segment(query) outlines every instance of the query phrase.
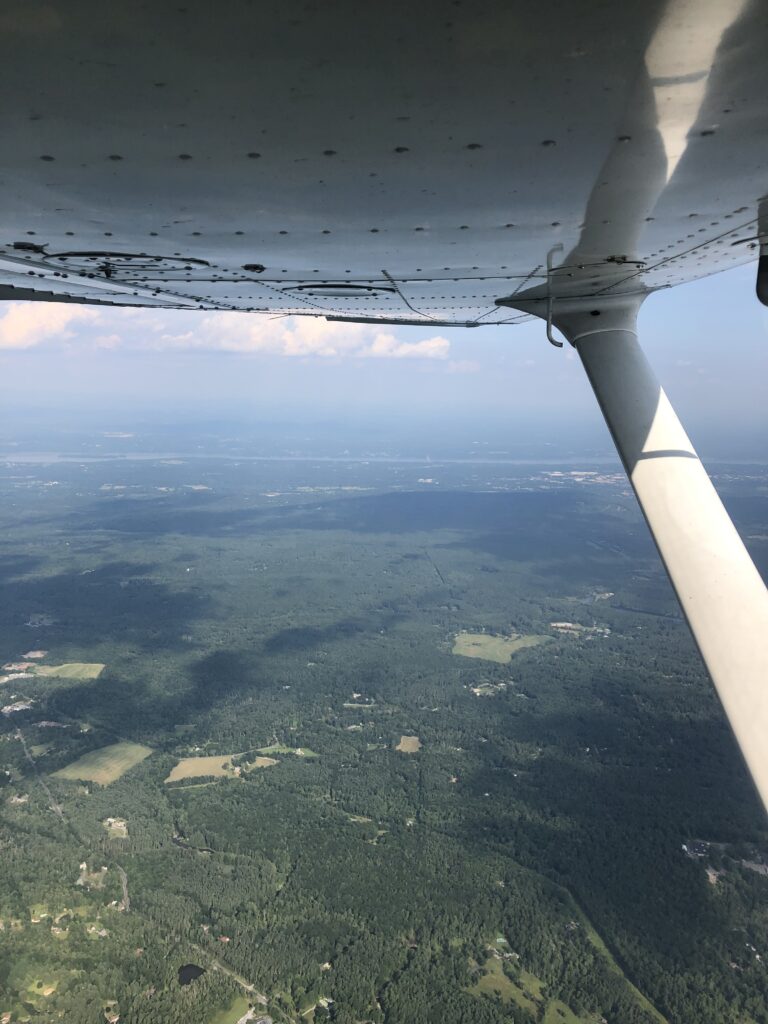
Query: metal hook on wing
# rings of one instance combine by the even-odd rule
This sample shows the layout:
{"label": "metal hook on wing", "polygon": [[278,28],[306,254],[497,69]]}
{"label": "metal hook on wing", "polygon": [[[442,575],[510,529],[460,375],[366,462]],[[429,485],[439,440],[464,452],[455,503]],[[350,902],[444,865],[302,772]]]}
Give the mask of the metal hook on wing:
{"label": "metal hook on wing", "polygon": [[555,253],[564,249],[562,243],[559,243],[552,247],[547,254],[547,304],[546,335],[549,342],[554,346],[559,348],[563,348],[563,343],[555,338],[553,332],[552,318],[553,298],[551,290],[551,286],[552,260]]}

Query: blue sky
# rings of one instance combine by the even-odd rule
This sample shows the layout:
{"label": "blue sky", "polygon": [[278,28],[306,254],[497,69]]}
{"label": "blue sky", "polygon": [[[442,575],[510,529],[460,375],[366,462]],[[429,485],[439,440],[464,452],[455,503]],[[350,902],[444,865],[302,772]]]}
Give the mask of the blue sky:
{"label": "blue sky", "polygon": [[[6,410],[5,434],[19,417],[48,413],[70,423],[80,415],[108,426],[131,415],[189,419],[250,419],[308,423],[333,420],[341,427],[369,423],[427,424],[431,430],[487,425],[515,437],[604,437],[600,416],[574,351],[551,348],[538,321],[514,327],[469,330],[368,327],[237,314],[110,310],[105,308],[22,303],[0,306],[0,397]],[[753,264],[651,296],[640,313],[641,342],[702,455],[759,458],[768,448],[768,312],[755,299]]]}

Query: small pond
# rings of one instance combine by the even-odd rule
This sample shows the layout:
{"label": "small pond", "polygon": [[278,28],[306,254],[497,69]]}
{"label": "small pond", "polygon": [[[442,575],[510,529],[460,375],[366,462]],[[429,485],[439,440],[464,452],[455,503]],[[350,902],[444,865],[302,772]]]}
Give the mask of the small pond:
{"label": "small pond", "polygon": [[181,965],[178,970],[178,983],[183,986],[190,984],[191,982],[205,973],[205,969],[195,964],[189,964]]}

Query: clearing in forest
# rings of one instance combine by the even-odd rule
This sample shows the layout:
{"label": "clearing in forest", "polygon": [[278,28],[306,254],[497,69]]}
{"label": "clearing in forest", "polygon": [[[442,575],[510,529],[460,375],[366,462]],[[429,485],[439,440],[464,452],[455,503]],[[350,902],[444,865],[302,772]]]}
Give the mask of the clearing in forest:
{"label": "clearing in forest", "polygon": [[30,671],[36,676],[50,676],[78,680],[97,679],[106,666],[101,663],[79,663],[75,662],[52,666],[37,665],[32,667]]}
{"label": "clearing in forest", "polygon": [[244,771],[250,771],[256,769],[273,766],[279,763],[275,758],[264,756],[257,756],[242,767]]}
{"label": "clearing in forest", "polygon": [[232,763],[233,758],[242,756],[242,754],[234,753],[223,755],[182,757],[165,780],[167,784],[191,778],[209,777],[220,778],[227,777],[232,778],[241,776],[242,772],[272,766],[280,763],[274,758],[259,756],[245,764],[235,767]]}
{"label": "clearing in forest", "polygon": [[206,777],[232,777],[236,774],[231,762],[235,754],[202,756],[184,758],[179,761],[165,780],[166,783],[180,781],[187,778]]}
{"label": "clearing in forest", "polygon": [[[56,992],[59,985],[67,976],[67,972],[62,969],[30,959],[25,959],[17,956],[11,964],[4,988],[4,1002],[10,993],[15,994],[21,1004],[13,1015],[14,1020],[31,1019],[29,1010],[33,1010],[33,1016],[39,1020],[46,1005],[46,1001]],[[5,1019],[11,1019],[9,1013]]]}
{"label": "clearing in forest", "polygon": [[581,1017],[577,1016],[566,1004],[558,1000],[552,1000],[547,1006],[544,1016],[542,1019],[542,1024],[591,1024],[599,1019],[593,1016]]}
{"label": "clearing in forest", "polygon": [[558,1000],[547,1001],[544,1007],[543,1019],[539,1016],[545,999],[542,983],[538,977],[523,969],[518,972],[516,980],[512,980],[504,971],[502,958],[491,956],[483,966],[483,975],[467,990],[472,994],[478,996],[488,996],[507,1004],[514,1003],[537,1020],[541,1019],[543,1024],[596,1024],[598,1018],[593,1015],[579,1017],[564,1003]]}
{"label": "clearing in forest", "polygon": [[141,762],[152,753],[152,748],[138,743],[123,741],[89,752],[72,763],[53,773],[54,777],[96,782],[105,786],[115,781],[133,767]]}
{"label": "clearing in forest", "polygon": [[235,997],[229,1006],[218,1011],[209,1019],[208,1024],[238,1024],[248,1013],[250,1006],[248,999],[243,994]]}
{"label": "clearing in forest", "polygon": [[280,744],[275,744],[262,748],[258,748],[258,752],[265,755],[276,754],[293,754],[300,757],[309,758],[315,758],[319,756],[317,752],[305,747],[293,748]]}
{"label": "clearing in forest", "polygon": [[41,996],[46,998],[54,994],[57,988],[58,983],[55,979],[49,978],[44,978],[31,981],[26,992],[34,1003],[36,997]]}
{"label": "clearing in forest", "polygon": [[504,972],[502,960],[495,957],[490,957],[483,966],[483,973],[476,983],[468,989],[471,994],[481,996],[485,995],[500,999],[504,1003],[514,1003],[537,1018],[539,1008],[529,991],[521,985],[515,984]]}
{"label": "clearing in forest", "polygon": [[419,736],[401,735],[399,742],[395,748],[396,750],[407,753],[414,753],[419,751],[422,746]]}
{"label": "clearing in forest", "polygon": [[481,633],[461,632],[455,636],[452,654],[461,656],[488,660],[501,664],[508,664],[513,654],[522,649],[538,645],[552,638],[541,635],[523,635],[513,634],[509,636]]}
{"label": "clearing in forest", "polygon": [[110,836],[114,837],[123,838],[128,837],[128,829],[126,819],[115,817],[109,817],[102,821],[102,825]]}

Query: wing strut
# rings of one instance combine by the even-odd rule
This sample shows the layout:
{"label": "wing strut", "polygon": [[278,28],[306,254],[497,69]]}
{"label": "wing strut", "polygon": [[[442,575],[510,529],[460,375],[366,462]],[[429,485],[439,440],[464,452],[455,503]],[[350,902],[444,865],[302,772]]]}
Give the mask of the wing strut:
{"label": "wing strut", "polygon": [[637,341],[636,316],[642,297],[562,301],[556,302],[554,322],[578,352],[669,576],[762,800],[768,810],[768,592],[679,420]]}

